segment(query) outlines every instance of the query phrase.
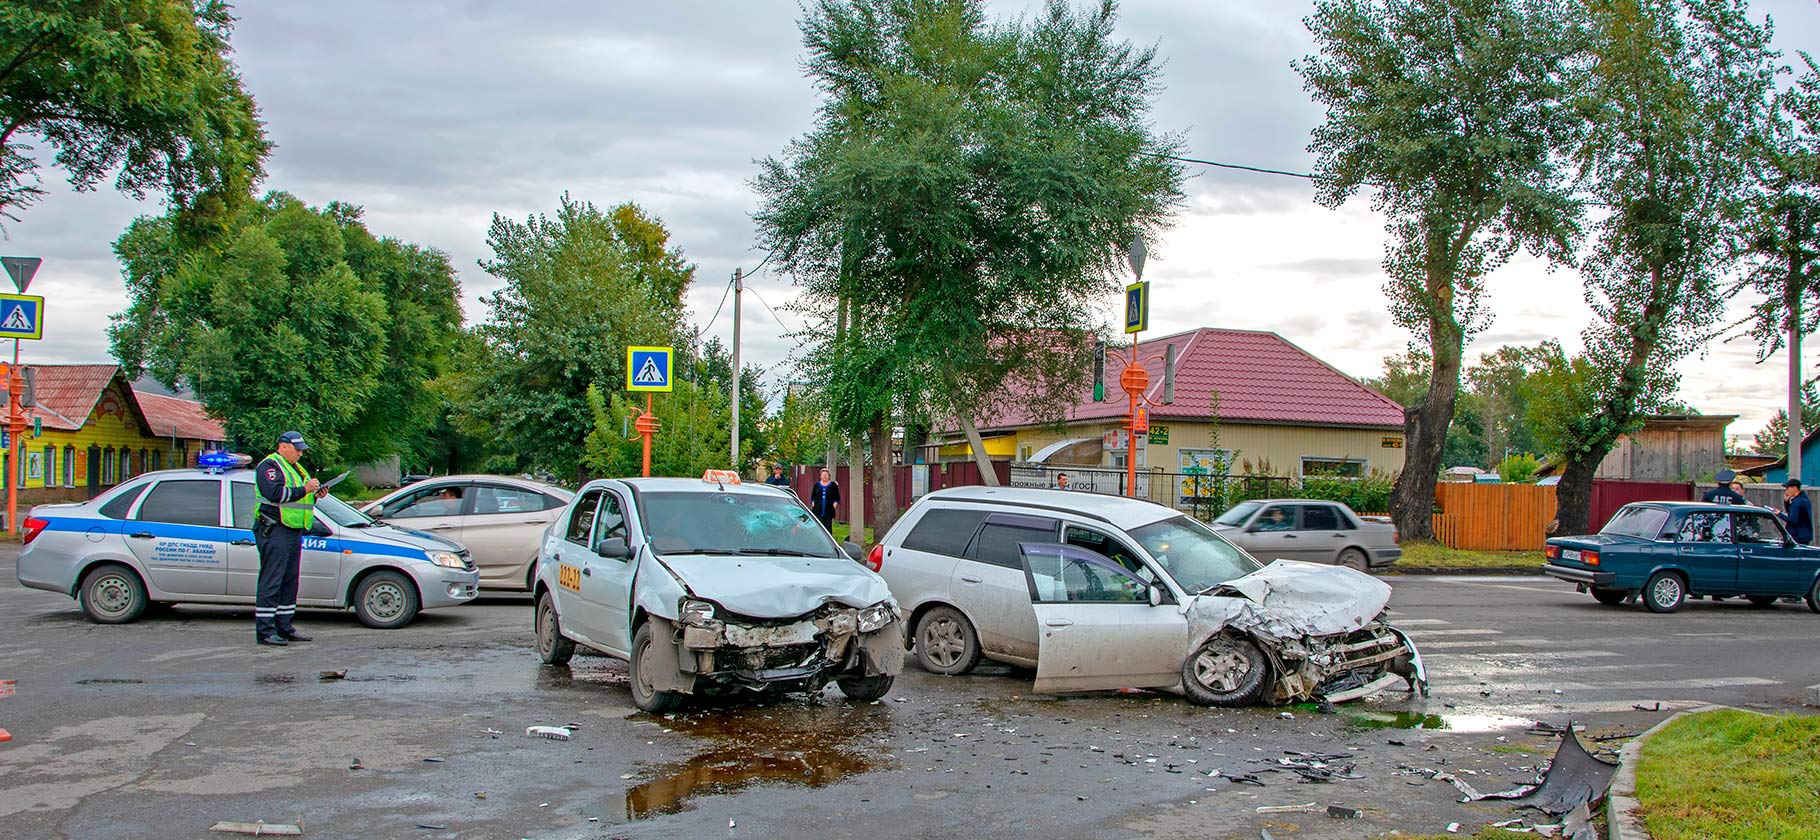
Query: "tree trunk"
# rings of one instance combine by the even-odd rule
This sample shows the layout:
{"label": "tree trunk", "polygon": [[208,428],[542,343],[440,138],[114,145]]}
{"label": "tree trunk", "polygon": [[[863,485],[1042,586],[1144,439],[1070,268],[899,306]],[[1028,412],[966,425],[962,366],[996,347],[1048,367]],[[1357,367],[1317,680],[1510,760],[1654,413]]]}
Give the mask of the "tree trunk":
{"label": "tree trunk", "polygon": [[[870,429],[873,457],[873,473],[870,481],[875,524],[874,531],[875,538],[882,538],[894,523],[899,513],[896,495],[891,442],[892,426],[883,415],[874,418]],[[864,544],[864,540],[855,540]]]}
{"label": "tree trunk", "polygon": [[856,435],[851,438],[847,488],[843,488],[843,500],[847,502],[848,521],[850,529],[849,540],[862,545],[867,544],[864,537],[867,488],[864,480],[866,455],[866,448],[864,436]]}
{"label": "tree trunk", "polygon": [[1000,486],[990,457],[986,454],[982,438],[973,420],[963,412],[957,417],[967,440],[972,457],[981,474],[981,480],[984,485],[994,487]]}
{"label": "tree trunk", "polygon": [[1590,501],[1593,477],[1609,446],[1602,451],[1566,459],[1556,493],[1557,516],[1548,535],[1552,536],[1566,536],[1586,534],[1590,531]]}
{"label": "tree trunk", "polygon": [[1448,427],[1452,420],[1459,386],[1461,347],[1461,337],[1456,329],[1450,331],[1452,338],[1435,341],[1433,366],[1427,395],[1421,404],[1405,411],[1405,463],[1394,488],[1391,501],[1391,516],[1404,540],[1432,540],[1435,490],[1443,456]]}

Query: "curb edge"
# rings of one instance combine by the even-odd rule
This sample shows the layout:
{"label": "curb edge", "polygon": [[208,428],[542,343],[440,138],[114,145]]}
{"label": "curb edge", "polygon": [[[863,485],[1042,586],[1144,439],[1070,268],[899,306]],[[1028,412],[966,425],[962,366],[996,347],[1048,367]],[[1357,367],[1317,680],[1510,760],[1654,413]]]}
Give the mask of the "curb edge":
{"label": "curb edge", "polygon": [[1722,705],[1708,705],[1677,712],[1653,726],[1628,742],[1619,751],[1620,766],[1613,780],[1607,799],[1607,824],[1609,840],[1654,840],[1644,828],[1636,813],[1640,807],[1636,797],[1636,774],[1642,746],[1650,737],[1680,718],[1691,714],[1735,708]]}

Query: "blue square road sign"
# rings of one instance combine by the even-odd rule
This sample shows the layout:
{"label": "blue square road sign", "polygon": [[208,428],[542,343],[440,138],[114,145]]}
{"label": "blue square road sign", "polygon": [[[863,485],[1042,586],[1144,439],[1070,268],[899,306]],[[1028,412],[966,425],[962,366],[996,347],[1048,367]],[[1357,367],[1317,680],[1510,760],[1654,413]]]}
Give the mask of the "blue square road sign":
{"label": "blue square road sign", "polygon": [[628,346],[627,351],[627,390],[635,392],[669,392],[673,390],[672,375],[673,348],[667,347],[643,346]]}
{"label": "blue square road sign", "polygon": [[42,339],[44,300],[41,296],[10,294],[0,294],[0,338],[27,339]]}

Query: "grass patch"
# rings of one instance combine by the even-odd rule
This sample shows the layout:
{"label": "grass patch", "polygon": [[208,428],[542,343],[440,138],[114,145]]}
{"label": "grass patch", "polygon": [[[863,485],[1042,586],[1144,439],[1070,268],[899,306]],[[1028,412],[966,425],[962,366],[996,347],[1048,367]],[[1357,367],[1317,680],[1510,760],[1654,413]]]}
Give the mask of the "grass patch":
{"label": "grass patch", "polygon": [[1770,716],[1734,710],[1720,710],[1685,716],[1654,735],[1643,747],[1637,778],[1637,791],[1645,828],[1658,840],[1795,840],[1814,837],[1820,806],[1820,717]]}
{"label": "grass patch", "polygon": [[1490,751],[1494,753],[1511,754],[1536,755],[1542,754],[1541,751],[1529,746],[1521,744],[1498,744],[1490,747]]}
{"label": "grass patch", "polygon": [[[847,523],[837,521],[832,530],[832,534],[837,541],[845,541],[849,539],[850,535],[850,527]],[[873,535],[874,529],[870,527],[865,527],[864,532],[865,539],[860,541],[863,546],[870,546],[873,542]]]}
{"label": "grass patch", "polygon": [[1402,544],[1403,553],[1401,558],[1388,569],[1393,572],[1400,568],[1469,568],[1540,567],[1546,563],[1541,551],[1476,551],[1450,548],[1435,542],[1413,541]]}

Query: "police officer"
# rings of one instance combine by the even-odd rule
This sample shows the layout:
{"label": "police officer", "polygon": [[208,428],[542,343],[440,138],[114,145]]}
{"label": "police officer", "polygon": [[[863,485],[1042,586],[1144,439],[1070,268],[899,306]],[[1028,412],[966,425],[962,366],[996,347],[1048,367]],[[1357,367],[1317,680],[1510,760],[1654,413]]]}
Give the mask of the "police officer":
{"label": "police officer", "polygon": [[1746,498],[1731,487],[1731,482],[1735,479],[1736,475],[1734,471],[1727,469],[1718,471],[1715,477],[1716,486],[1702,495],[1701,501],[1723,504],[1747,504]]}
{"label": "police officer", "polygon": [[289,641],[308,642],[312,637],[297,632],[293,624],[299,585],[302,536],[313,526],[315,493],[320,485],[297,461],[308,447],[300,431],[287,431],[279,436],[276,452],[266,457],[256,468],[256,482],[261,499],[254,530],[260,563],[255,615],[257,644],[285,646]]}

